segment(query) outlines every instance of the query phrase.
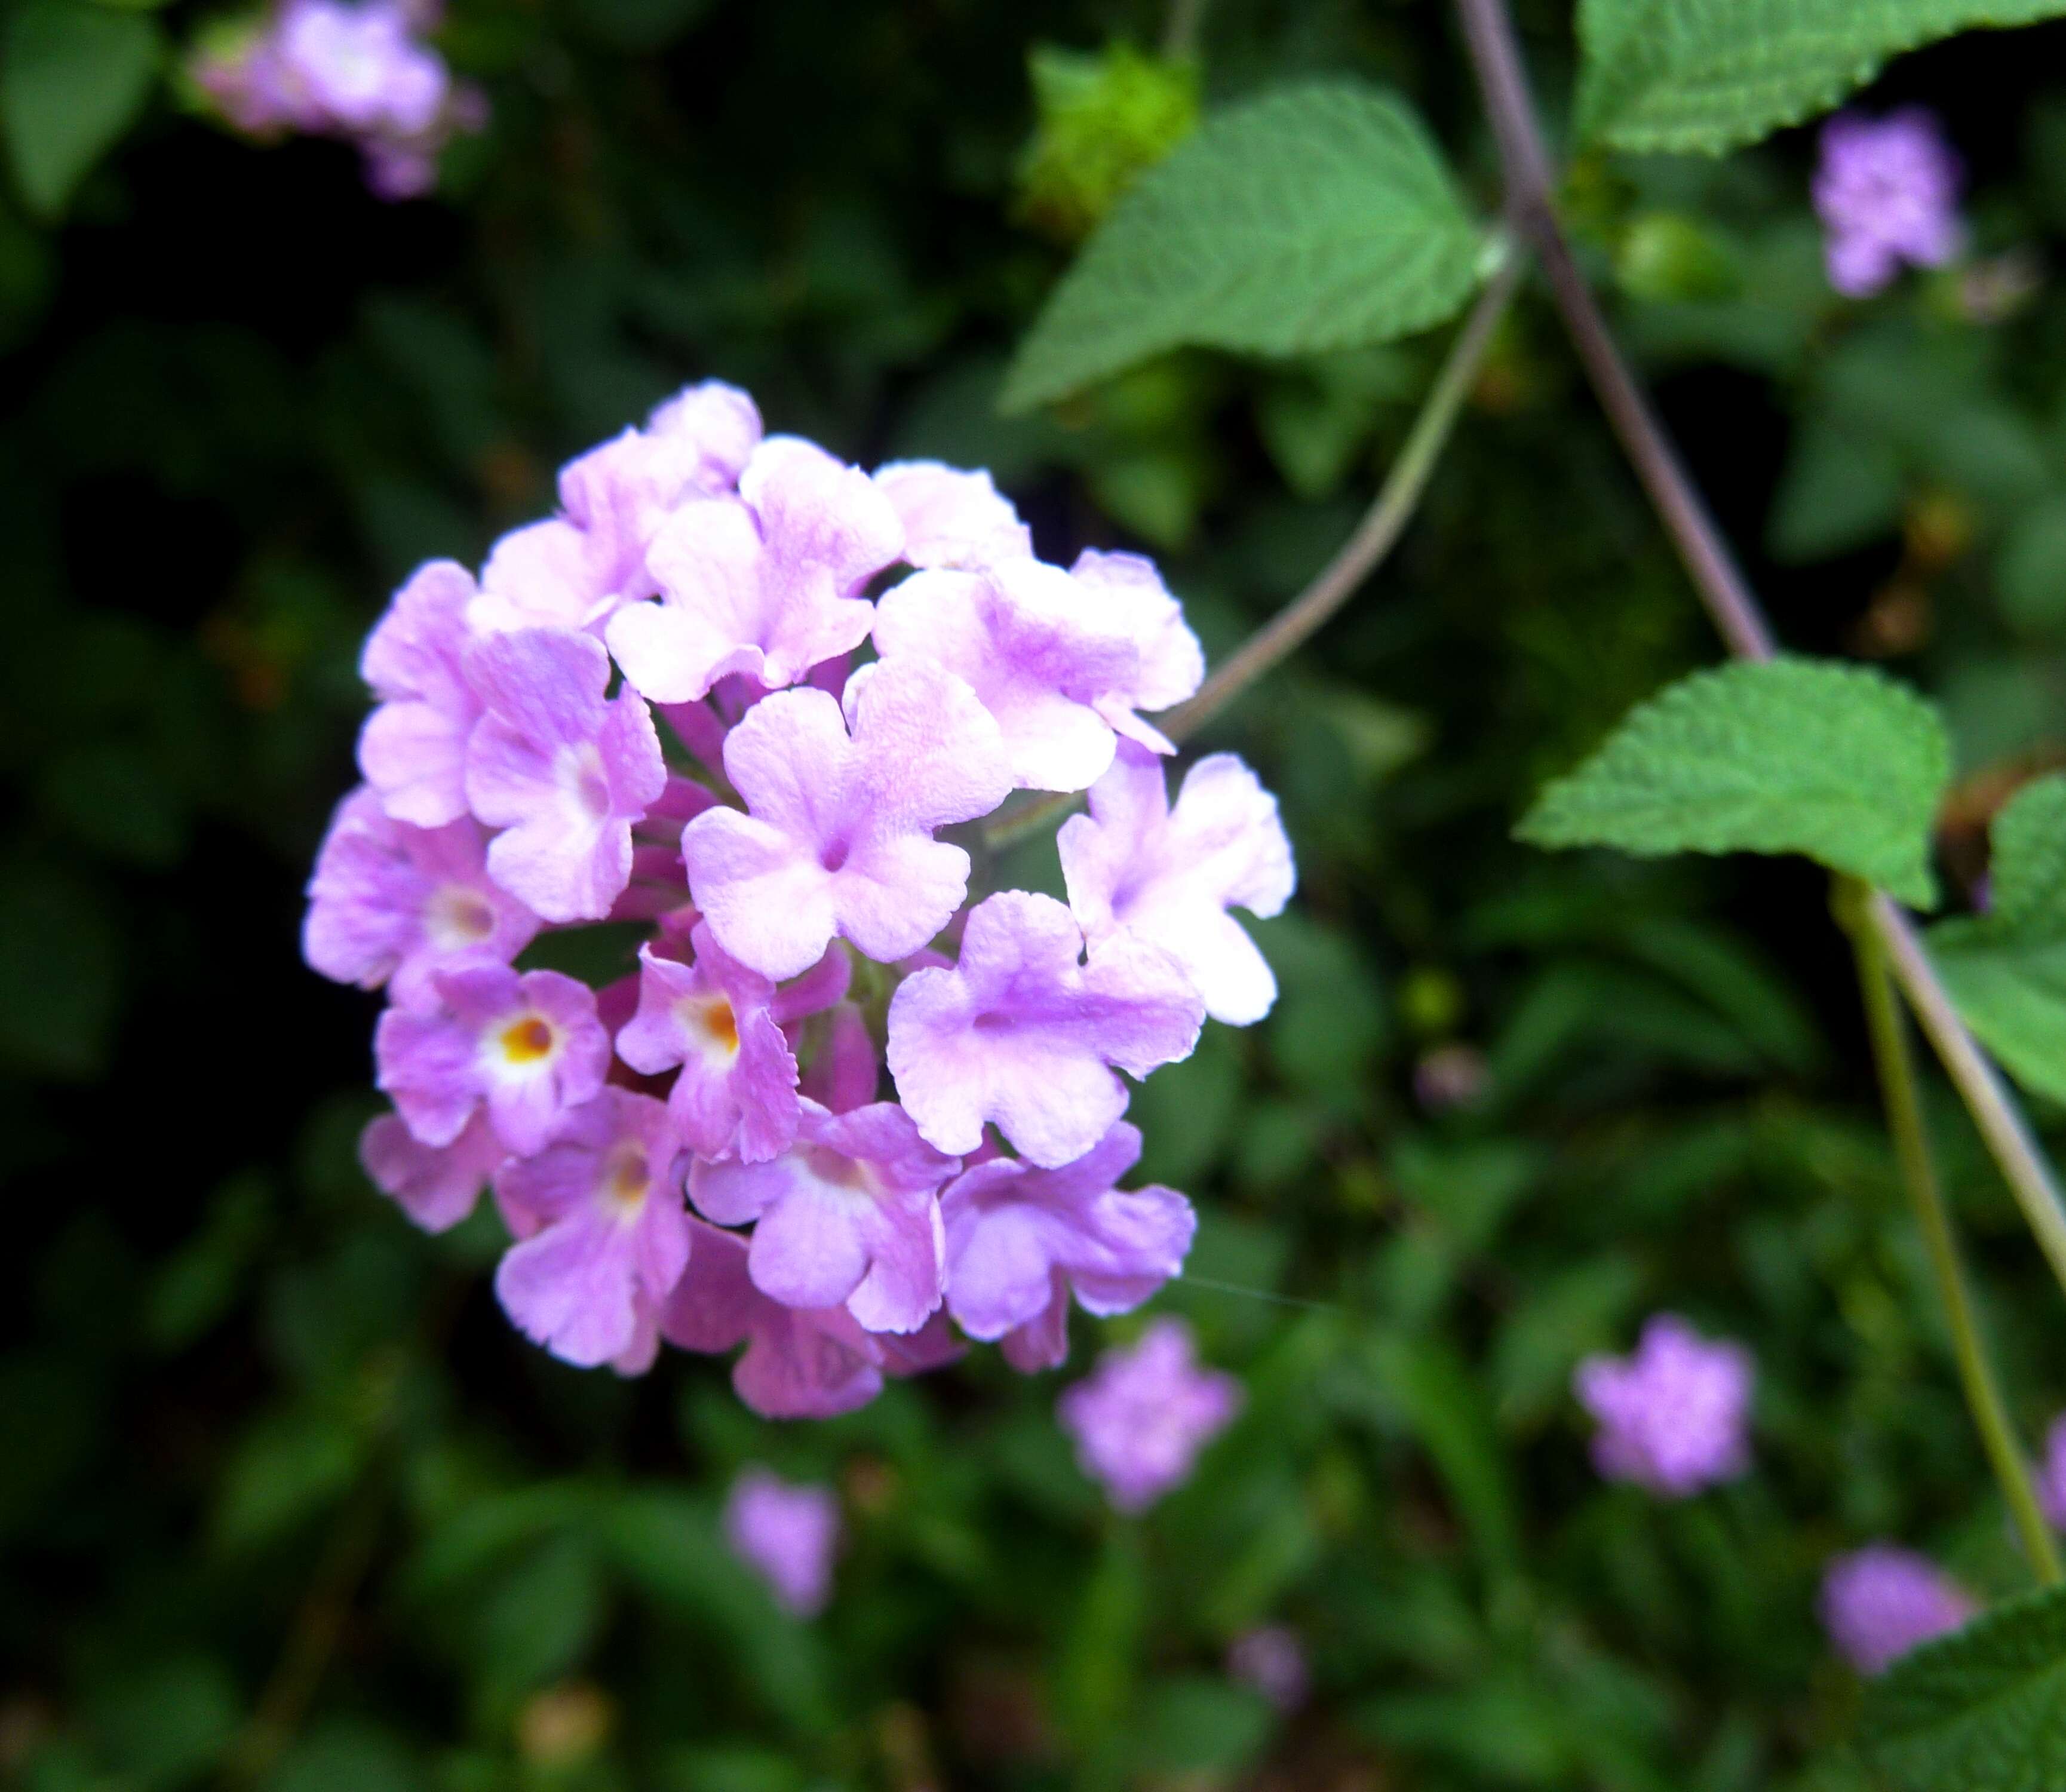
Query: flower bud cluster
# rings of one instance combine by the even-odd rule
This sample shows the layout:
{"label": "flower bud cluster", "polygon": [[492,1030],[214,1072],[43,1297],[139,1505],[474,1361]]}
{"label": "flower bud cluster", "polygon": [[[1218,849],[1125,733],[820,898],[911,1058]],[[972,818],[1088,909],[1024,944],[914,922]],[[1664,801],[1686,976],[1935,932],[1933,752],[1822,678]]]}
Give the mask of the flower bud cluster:
{"label": "flower bud cluster", "polygon": [[263,139],[298,134],[335,137],[359,147],[370,188],[383,199],[398,200],[421,196],[435,185],[438,154],[455,131],[479,131],[486,121],[486,101],[477,88],[453,80],[444,58],[422,38],[437,24],[436,0],[285,0],[262,22],[204,51],[193,64],[193,79],[225,121],[245,135]]}
{"label": "flower bud cluster", "polygon": [[[1206,1017],[1252,1023],[1274,999],[1270,969],[1228,910],[1275,914],[1292,894],[1294,865],[1274,801],[1231,755],[1201,759],[1172,802],[1162,764],[1173,746],[1148,719],[1199,687],[1203,654],[1154,566],[1133,554],[1087,552],[1067,570],[1035,557],[1027,529],[986,474],[910,462],[862,472],[800,438],[767,436],[746,394],[715,382],[693,387],[561,470],[559,514],[504,536],[480,571],[434,562],[407,582],[367,642],[362,669],[378,700],[359,742],[363,783],[338,808],[312,878],[304,950],[325,975],[388,993],[375,1037],[379,1085],[395,1105],[363,1141],[368,1173],[425,1227],[455,1225],[488,1185],[513,1238],[496,1286],[513,1323],[566,1361],[642,1372],[661,1344],[739,1356],[735,1385],[764,1414],[832,1414],[958,1351],[946,1320],[1028,1371],[1063,1360],[1070,1303],[1103,1316],[1136,1308],[1181,1268],[1196,1222],[1176,1190],[1119,1186],[1142,1152],[1124,1082],[1189,1054]],[[939,831],[981,821],[1020,791],[1088,793],[1057,840],[1066,899],[1009,889],[972,898],[970,854]],[[602,988],[535,963],[541,936],[603,922],[631,925],[636,961]]]}

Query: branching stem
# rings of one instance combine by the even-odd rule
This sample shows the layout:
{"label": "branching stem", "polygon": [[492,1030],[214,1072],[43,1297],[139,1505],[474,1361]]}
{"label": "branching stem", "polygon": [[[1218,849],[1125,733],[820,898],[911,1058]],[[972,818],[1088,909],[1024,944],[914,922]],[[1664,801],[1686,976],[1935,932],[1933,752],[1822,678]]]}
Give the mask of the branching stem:
{"label": "branching stem", "polygon": [[[1517,233],[1539,253],[1556,303],[1602,404],[1694,582],[1697,593],[1732,654],[1750,660],[1769,659],[1775,651],[1773,635],[1762,610],[1622,355],[1556,218],[1547,155],[1505,0],[1455,0],[1499,147],[1507,185],[1509,217]],[[1911,922],[1888,898],[1875,893],[1865,913],[1894,975],[1968,1109],[2063,1288],[2066,1288],[2066,1202],[2012,1096],[1960,1019]]]}

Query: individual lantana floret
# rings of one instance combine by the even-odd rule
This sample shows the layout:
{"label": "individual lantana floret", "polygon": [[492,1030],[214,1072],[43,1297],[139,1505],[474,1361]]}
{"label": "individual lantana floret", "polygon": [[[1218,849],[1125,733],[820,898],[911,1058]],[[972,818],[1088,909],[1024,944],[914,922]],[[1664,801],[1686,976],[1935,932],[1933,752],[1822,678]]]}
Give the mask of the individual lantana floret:
{"label": "individual lantana floret", "polygon": [[[1203,662],[1175,598],[1137,556],[1088,553],[1068,572],[1036,560],[1027,528],[986,475],[916,461],[865,472],[794,438],[768,438],[746,394],[707,382],[562,469],[559,514],[504,537],[482,574],[435,562],[407,582],[369,640],[363,669],[379,701],[359,744],[367,785],[340,805],[311,882],[306,955],[327,975],[388,992],[375,1037],[379,1085],[395,1103],[361,1138],[367,1173],[419,1225],[440,1230],[467,1217],[486,1185],[514,1239],[496,1281],[512,1321],[564,1360],[639,1373],[660,1345],[728,1354],[741,1398],[772,1417],[830,1416],[959,1353],[950,1316],[1028,1372],[1063,1360],[1070,1303],[1104,1316],[1136,1308],[1181,1268],[1195,1222],[1180,1193],[1116,1186],[1140,1154],[1125,1083],[1191,1051],[1208,1010],[1245,1021],[1266,1008],[1271,985],[1227,907],[1275,912],[1293,879],[1274,803],[1237,761],[1207,760],[1169,806],[1152,713],[1196,691]],[[1100,778],[1066,852],[1070,899],[971,888],[971,854],[940,831],[990,816],[1023,784],[1080,788]],[[596,986],[535,964],[598,961],[554,943],[561,930],[604,920],[644,933]]]}
{"label": "individual lantana floret", "polygon": [[454,83],[444,59],[420,37],[437,23],[435,6],[399,0],[286,0],[263,22],[203,52],[192,65],[195,82],[229,125],[260,140],[295,133],[341,138],[360,148],[369,188],[384,200],[416,197],[435,186],[438,153],[454,132],[480,130],[486,120],[486,102],[476,87]]}
{"label": "individual lantana floret", "polygon": [[1153,755],[1126,742],[1109,770],[1090,789],[1088,816],[1072,817],[1059,832],[1058,842],[1071,911],[1092,946],[1124,930],[1145,939],[1174,956],[1197,988],[1209,1016],[1231,1024],[1248,1025],[1266,1015],[1277,994],[1274,975],[1252,941],[1226,911],[1238,906],[1263,918],[1280,914],[1296,886],[1292,857],[1275,801],[1248,768],[1231,754],[1215,754],[1199,761],[1187,772],[1173,810],[1169,803],[1162,763]]}
{"label": "individual lantana floret", "polygon": [[1636,1351],[1629,1358],[1591,1357],[1579,1364],[1574,1382],[1578,1396],[1599,1425],[1592,1444],[1595,1466],[1608,1479],[1631,1482],[1664,1498],[1682,1498],[1742,1475],[1749,1468],[1748,1411],[1756,1368],[1748,1352],[1734,1342],[1704,1340],[1683,1318],[1660,1313],[1645,1324]]}
{"label": "individual lantana floret", "polygon": [[1877,1676],[1918,1644],[1962,1627],[1979,1609],[1972,1596],[1927,1557],[1891,1543],[1879,1542],[1834,1559],[1825,1572],[1819,1598],[1819,1615],[1834,1647],[1861,1675]]}
{"label": "individual lantana floret", "polygon": [[1239,1413],[1244,1392],[1234,1377],[1198,1366],[1190,1328],[1181,1320],[1165,1317],[1151,1324],[1132,1348],[1105,1352],[1093,1374],[1066,1390],[1057,1406],[1058,1418],[1076,1441],[1079,1461],[1085,1473],[1104,1484],[1112,1505],[1124,1512],[1140,1512],[1189,1478],[1199,1453]]}
{"label": "individual lantana floret", "polygon": [[1116,1186],[1142,1155],[1140,1131],[1122,1121],[1084,1157],[1057,1170],[1040,1170],[1021,1160],[998,1158],[975,1166],[949,1185],[943,1196],[950,1312],[966,1334],[982,1341],[1000,1341],[1007,1360],[1023,1371],[1057,1367],[1066,1359],[1070,1297],[1095,1315],[1108,1316],[1134,1310],[1180,1271],[1196,1229],[1196,1217],[1184,1195],[1158,1184],[1129,1193]]}
{"label": "individual lantana floret", "polygon": [[1957,209],[1961,170],[1934,114],[1921,107],[1906,107],[1876,120],[1854,111],[1839,114],[1824,126],[1820,141],[1821,160],[1812,187],[1815,209],[1824,227],[1826,268],[1832,287],[1849,298],[1867,298],[1890,284],[1904,263],[1920,267],[1940,267],[1957,254],[1963,234]]}

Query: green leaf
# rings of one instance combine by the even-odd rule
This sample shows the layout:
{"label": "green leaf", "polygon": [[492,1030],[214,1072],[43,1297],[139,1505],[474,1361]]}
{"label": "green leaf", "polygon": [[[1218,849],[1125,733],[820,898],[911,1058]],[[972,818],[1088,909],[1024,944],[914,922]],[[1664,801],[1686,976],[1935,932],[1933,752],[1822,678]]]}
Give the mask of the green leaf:
{"label": "green leaf", "polygon": [[0,72],[0,135],[4,135],[21,190],[33,209],[48,217],[60,213],[79,181],[133,121],[144,103],[160,59],[163,34],[152,20],[138,14],[57,0],[30,0],[7,24]]}
{"label": "green leaf", "polygon": [[1361,85],[1332,82],[1278,91],[1217,115],[1127,193],[1062,283],[1021,349],[1007,379],[1002,407],[1015,412],[1062,397],[1141,359],[1187,344],[1281,357],[1361,347],[1430,327],[1455,313],[1475,286],[1485,261],[1487,237],[1464,209],[1438,153],[1414,116],[1400,100]]}
{"label": "green leaf", "polygon": [[1929,862],[1931,822],[1949,771],[1949,746],[1938,716],[1918,696],[1871,670],[1831,663],[1786,659],[1729,666],[1687,678],[1635,710],[1590,760],[1545,790],[1518,830],[1520,838],[1550,849],[1603,845],[1645,857],[1686,852],[1799,853],[1875,885],[1918,907],[1934,906],[1937,889]]}
{"label": "green leaf", "polygon": [[1929,944],[1946,983],[1970,1027],[2017,1079],[2033,1091],[2066,1101],[2066,774],[2054,774],[2027,785],[2000,813],[1992,827],[1991,912],[1984,917],[1946,921],[1930,930]]}
{"label": "green leaf", "polygon": [[2066,1589],[2053,1588],[1995,1607],[1954,1634],[1926,1644],[1903,1659],[1868,1690],[1861,1721],[1862,1744],[1870,1759],[1900,1792],[2048,1792],[2066,1782]]}
{"label": "green leaf", "polygon": [[1582,0],[1578,20],[1582,54],[1578,102],[1582,134],[1625,150],[1721,152],[1825,111],[1866,81],[1893,55],[1973,26],[2023,25],[2066,12],[2066,0]]}

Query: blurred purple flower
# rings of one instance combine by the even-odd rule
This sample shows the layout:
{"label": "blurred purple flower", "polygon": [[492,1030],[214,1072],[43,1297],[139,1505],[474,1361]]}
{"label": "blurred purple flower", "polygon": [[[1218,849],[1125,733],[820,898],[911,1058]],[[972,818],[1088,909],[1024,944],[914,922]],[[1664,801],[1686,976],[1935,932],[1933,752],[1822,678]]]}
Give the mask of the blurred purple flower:
{"label": "blurred purple flower", "polygon": [[1833,1646],[1861,1674],[1877,1675],[1918,1644],[1960,1627],[1976,1612],[1976,1603],[1959,1585],[1926,1557],[1892,1543],[1877,1543],[1833,1559],[1825,1572],[1818,1602],[1820,1617]]}
{"label": "blurred purple flower", "polygon": [[1813,205],[1824,227],[1826,267],[1832,287],[1849,298],[1869,297],[1891,282],[1903,262],[1926,268],[1942,266],[1956,253],[1963,234],[1957,206],[1961,177],[1959,160],[1945,140],[1935,116],[1925,108],[1909,106],[1876,120],[1854,111],[1839,114],[1824,126],[1820,141],[1821,160],[1813,183]]}
{"label": "blurred purple flower", "polygon": [[734,1482],[725,1504],[723,1522],[726,1537],[735,1554],[767,1581],[779,1603],[797,1617],[812,1617],[822,1610],[830,1598],[834,1561],[841,1539],[841,1522],[837,1495],[828,1487],[788,1483],[768,1470],[756,1466],[744,1469]]}
{"label": "blurred purple flower", "polygon": [[1732,1341],[1707,1342],[1677,1316],[1660,1313],[1647,1322],[1635,1353],[1628,1358],[1590,1357],[1578,1366],[1574,1390],[1600,1426],[1593,1440],[1593,1461],[1604,1478],[1635,1483],[1665,1497],[1682,1498],[1743,1474],[1748,1468],[1748,1414],[1756,1368],[1748,1352]]}
{"label": "blurred purple flower", "polygon": [[1144,1510],[1189,1478],[1201,1448],[1235,1418],[1244,1401],[1244,1389],[1234,1376],[1197,1365],[1191,1331],[1182,1320],[1165,1316],[1152,1323],[1132,1348],[1106,1351],[1092,1374],[1067,1389],[1057,1403],[1058,1418],[1076,1441],[1079,1462],[1086,1474],[1103,1483],[1114,1506],[1127,1513]]}
{"label": "blurred purple flower", "polygon": [[1229,1647],[1225,1663],[1229,1677],[1257,1691],[1281,1713],[1292,1713],[1305,1703],[1310,1690],[1310,1676],[1304,1648],[1297,1633],[1286,1625],[1274,1624],[1254,1628],[1238,1636]]}
{"label": "blurred purple flower", "polygon": [[2066,1413],[2062,1413],[2053,1420],[2046,1433],[2044,1457],[2038,1472],[2036,1492],[2045,1517],[2055,1529],[2066,1530]]}

